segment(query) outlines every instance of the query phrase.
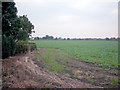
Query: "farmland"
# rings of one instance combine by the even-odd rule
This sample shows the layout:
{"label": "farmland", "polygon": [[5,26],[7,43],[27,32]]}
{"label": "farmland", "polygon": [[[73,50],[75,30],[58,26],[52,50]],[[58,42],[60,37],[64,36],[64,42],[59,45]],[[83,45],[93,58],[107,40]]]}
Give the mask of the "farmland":
{"label": "farmland", "polygon": [[118,42],[114,41],[87,41],[81,40],[83,41],[77,40],[37,40],[33,41],[29,41],[31,42],[35,42],[37,44],[37,48],[49,48],[58,49],[66,53],[67,53],[77,59],[80,60],[96,64],[96,65],[103,66],[107,68],[118,68]]}
{"label": "farmland", "polygon": [[119,84],[118,75],[118,62],[117,64],[118,58],[117,60],[118,55],[117,51],[118,47],[117,48],[118,43],[115,41],[90,41],[78,40],[80,41],[74,40],[37,40],[35,41],[28,41],[31,42],[35,42],[37,45],[37,50],[32,51],[25,54],[15,56],[4,60],[3,65],[3,76],[4,74],[3,81],[3,85],[4,87],[8,87],[8,82],[9,84],[10,82],[9,87],[13,88],[18,87],[24,87],[29,88],[27,87],[47,88],[97,88],[117,88]]}
{"label": "farmland", "polygon": [[22,3],[15,0],[12,2],[4,2],[4,1],[0,3],[1,11],[1,18],[2,22],[1,35],[0,35],[2,43],[1,44],[1,75],[0,79],[1,87],[3,90],[15,88],[27,88],[25,89],[31,88],[35,89],[40,88],[44,89],[55,88],[87,88],[95,88],[95,89],[99,88],[103,88],[107,89],[112,88],[116,89],[120,87],[119,75],[120,65],[120,56],[118,47],[120,47],[120,37],[118,37],[117,23],[115,18],[118,12],[112,12],[119,6],[117,0],[109,0],[112,2],[108,3],[107,1],[101,0],[96,1],[94,0],[50,0],[40,0],[37,2],[34,1]]}

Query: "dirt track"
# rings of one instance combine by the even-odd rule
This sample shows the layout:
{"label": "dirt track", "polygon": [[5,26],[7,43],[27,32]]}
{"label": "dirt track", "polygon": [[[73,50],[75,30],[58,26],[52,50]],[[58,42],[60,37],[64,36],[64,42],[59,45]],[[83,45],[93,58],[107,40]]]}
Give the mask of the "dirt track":
{"label": "dirt track", "polygon": [[[95,65],[81,61],[77,60],[74,58],[70,56],[71,61],[75,61],[73,62],[65,63],[65,65],[66,65],[73,68],[73,72],[68,72],[63,71],[59,73],[55,73],[50,71],[43,67],[45,65],[41,66],[37,64],[35,64],[39,61],[42,63],[44,63],[44,61],[39,59],[37,59],[33,56],[37,53],[37,54],[42,53],[43,50],[44,52],[44,49],[41,49],[41,52],[35,51],[30,54],[28,54],[21,56],[17,56],[11,57],[8,59],[4,59],[3,62],[3,87],[8,88],[6,87],[13,88],[36,88],[58,88],[102,88],[107,86],[110,87],[117,87],[117,85],[112,85],[109,81],[112,76],[116,78],[118,76],[116,72],[112,72],[108,71],[103,72],[103,68],[104,70],[105,68],[95,66]],[[73,77],[73,73],[77,73],[78,75],[78,77]],[[93,73],[89,73],[90,71]],[[89,74],[87,75],[86,75],[87,73]],[[63,62],[58,62],[61,63]],[[111,71],[113,71],[112,69]],[[67,73],[67,77],[66,75]],[[92,78],[91,76],[92,74]],[[93,82],[90,82],[91,81]]]}

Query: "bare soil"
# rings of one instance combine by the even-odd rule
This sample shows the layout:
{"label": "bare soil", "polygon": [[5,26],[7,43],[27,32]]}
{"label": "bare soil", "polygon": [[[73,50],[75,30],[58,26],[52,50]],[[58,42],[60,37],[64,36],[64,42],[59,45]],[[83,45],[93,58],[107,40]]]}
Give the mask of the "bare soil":
{"label": "bare soil", "polygon": [[[70,56],[68,56],[70,60],[70,62],[67,62],[63,65],[73,68],[73,70],[72,72],[68,71],[63,71],[56,73],[52,72],[49,70],[45,68],[45,61],[42,59],[38,59],[34,56],[43,52],[47,52],[47,50],[45,49],[41,49],[38,51],[34,51],[30,53],[28,53],[24,55],[20,55],[8,58],[9,59],[3,59],[2,62],[2,73],[3,77],[2,75],[3,82],[2,80],[3,86],[3,88],[101,88],[106,87],[117,88],[118,86],[117,84],[113,84],[111,81],[111,78],[115,78],[116,79],[118,78],[118,74],[116,69],[107,70],[107,69],[103,67],[99,67],[96,65],[89,63],[83,62],[85,61],[78,60]],[[59,61],[60,65],[62,62]],[[38,63],[39,61],[39,65]]]}

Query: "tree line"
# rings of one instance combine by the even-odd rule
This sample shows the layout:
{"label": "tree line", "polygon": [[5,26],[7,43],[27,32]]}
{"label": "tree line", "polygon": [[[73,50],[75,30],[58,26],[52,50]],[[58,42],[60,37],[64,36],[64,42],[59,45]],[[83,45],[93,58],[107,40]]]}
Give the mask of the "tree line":
{"label": "tree line", "polygon": [[15,53],[17,50],[17,43],[22,40],[22,41],[26,41],[27,43],[29,36],[31,36],[31,33],[33,33],[34,26],[29,20],[27,16],[28,15],[18,16],[17,13],[18,12],[16,7],[15,6],[15,2],[2,2],[2,6],[1,4],[2,8],[2,58],[7,58],[7,57],[15,55]]}
{"label": "tree line", "polygon": [[32,37],[28,39],[31,40],[105,40],[110,41],[108,40],[113,41],[117,41],[119,39],[114,37],[108,38],[109,37],[103,38],[67,38],[55,37],[48,35],[47,35],[43,37]]}

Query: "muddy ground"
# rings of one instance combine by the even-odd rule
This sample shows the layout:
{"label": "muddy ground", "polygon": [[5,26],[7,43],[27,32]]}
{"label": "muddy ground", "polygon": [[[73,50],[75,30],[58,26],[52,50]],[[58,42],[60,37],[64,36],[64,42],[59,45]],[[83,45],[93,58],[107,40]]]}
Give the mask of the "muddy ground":
{"label": "muddy ground", "polygon": [[117,88],[118,86],[119,85],[115,83],[116,81],[114,80],[118,79],[118,74],[117,69],[109,69],[109,70],[103,67],[99,67],[96,65],[89,63],[83,62],[85,61],[78,60],[71,56],[67,56],[70,60],[70,62],[68,62],[58,61],[59,64],[62,64],[69,67],[73,69],[72,71],[62,70],[64,71],[57,72],[53,72],[46,68],[44,59],[39,59],[34,56],[37,55],[41,53],[47,52],[47,50],[45,49],[39,49],[38,51],[34,51],[30,53],[28,53],[24,55],[19,55],[5,59],[1,60],[3,61],[2,68],[2,77],[3,81],[2,81],[4,89],[5,88]]}

